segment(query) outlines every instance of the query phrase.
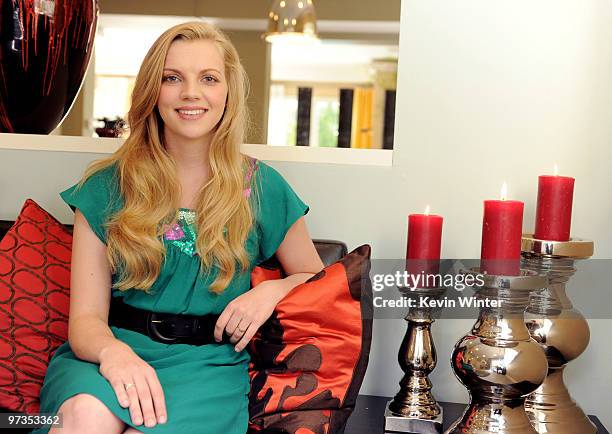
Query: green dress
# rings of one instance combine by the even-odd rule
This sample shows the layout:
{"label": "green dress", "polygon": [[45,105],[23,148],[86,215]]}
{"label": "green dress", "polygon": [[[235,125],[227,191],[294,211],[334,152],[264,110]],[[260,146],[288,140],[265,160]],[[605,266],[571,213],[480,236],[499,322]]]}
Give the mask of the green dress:
{"label": "green dress", "polygon": [[[249,382],[248,371],[249,354],[245,351],[237,353],[231,344],[211,344],[199,346],[159,343],[142,334],[124,329],[111,327],[115,337],[129,345],[135,353],[155,369],[165,394],[168,422],[150,428],[132,423],[128,409],[121,408],[111,386],[99,372],[99,365],[78,359],[67,342],[58,348],[49,365],[41,392],[41,413],[55,413],[66,399],[81,393],[94,395],[125,423],[145,433],[202,434],[243,434],[247,431]],[[124,302],[133,306],[158,312],[201,315],[211,313],[220,314],[229,302],[250,289],[250,273],[253,267],[274,255],[291,225],[309,210],[278,172],[262,162],[256,162],[252,185],[258,194],[250,195],[250,188],[244,191],[253,198],[255,223],[246,243],[251,262],[247,272],[236,275],[221,295],[216,295],[208,289],[216,274],[214,269],[209,273],[201,273],[199,256],[194,251],[195,229],[193,224],[195,212],[180,208],[176,226],[169,228],[164,237],[166,256],[162,269],[149,294],[139,290],[118,291],[113,289],[111,295],[124,297]],[[74,186],[60,194],[73,209],[78,208],[84,215],[93,231],[102,241],[106,243],[105,221],[122,206],[114,165],[95,174],[77,191]],[[32,432],[36,434],[47,433],[48,427]]]}

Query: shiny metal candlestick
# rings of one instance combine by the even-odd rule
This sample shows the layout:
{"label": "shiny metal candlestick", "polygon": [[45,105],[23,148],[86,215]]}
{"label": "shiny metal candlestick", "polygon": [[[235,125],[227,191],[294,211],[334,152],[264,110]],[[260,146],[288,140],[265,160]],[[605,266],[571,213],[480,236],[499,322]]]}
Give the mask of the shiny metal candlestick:
{"label": "shiny metal candlestick", "polygon": [[438,307],[421,306],[421,300],[439,300],[445,292],[445,288],[418,288],[412,291],[399,288],[403,295],[416,303],[416,307],[411,307],[405,319],[407,323],[407,330],[399,350],[398,358],[401,369],[405,374],[400,383],[400,390],[388,405],[385,414],[385,431],[431,434],[437,434],[442,432],[443,413],[441,408],[437,403],[431,392],[432,384],[428,376],[434,369],[437,362],[436,351],[431,332],[431,325],[434,321],[435,312],[442,310]]}
{"label": "shiny metal candlestick", "polygon": [[[484,287],[474,287],[480,306],[479,317],[470,333],[461,339],[455,346],[451,361],[455,374],[470,392],[470,403],[462,418],[455,422],[446,432],[454,434],[483,434],[488,433],[511,434],[536,434],[524,410],[524,399],[539,387],[545,379],[547,368],[546,357],[538,344],[531,338],[524,321],[524,312],[529,302],[529,296],[533,291],[546,287],[547,279],[531,271],[521,270],[521,276],[505,276],[483,275]],[[470,270],[465,274],[478,274],[479,270]]]}
{"label": "shiny metal candlestick", "polygon": [[575,309],[566,294],[566,284],[575,272],[574,263],[576,259],[585,259],[593,255],[594,243],[588,240],[572,239],[566,242],[538,240],[530,234],[525,234],[522,241],[523,259],[524,267],[548,276],[549,283],[546,289],[532,295],[526,315],[526,324],[532,336],[544,349],[549,365],[548,375],[542,386],[527,398],[526,410],[533,426],[538,433],[573,434],[584,434],[595,433],[597,429],[571,397],[563,381],[563,374],[566,365],[584,352],[588,345],[590,337],[589,325],[580,312]]}

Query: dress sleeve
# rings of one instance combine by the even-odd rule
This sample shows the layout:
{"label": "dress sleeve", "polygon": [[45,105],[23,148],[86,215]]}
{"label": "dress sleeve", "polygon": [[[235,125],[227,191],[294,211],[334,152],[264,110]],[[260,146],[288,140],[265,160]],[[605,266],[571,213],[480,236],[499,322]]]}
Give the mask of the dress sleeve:
{"label": "dress sleeve", "polygon": [[106,244],[107,236],[107,231],[106,224],[111,215],[119,209],[119,204],[118,183],[116,179],[116,172],[114,166],[110,166],[97,172],[88,178],[82,186],[75,185],[60,193],[61,197],[70,207],[74,211],[78,208],[86,219],[92,230],[102,242]]}
{"label": "dress sleeve", "polygon": [[309,207],[301,200],[282,176],[273,168],[263,163],[258,161],[255,180],[258,189],[257,200],[258,204],[257,217],[257,227],[259,235],[259,255],[258,264],[273,256],[284,239],[287,232],[295,222],[309,211]]}

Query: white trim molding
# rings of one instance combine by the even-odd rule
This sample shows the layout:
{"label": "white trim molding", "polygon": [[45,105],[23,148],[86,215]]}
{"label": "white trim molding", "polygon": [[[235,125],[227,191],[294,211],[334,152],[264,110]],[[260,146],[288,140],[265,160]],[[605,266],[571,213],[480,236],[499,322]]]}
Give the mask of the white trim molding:
{"label": "white trim molding", "polygon": [[101,138],[74,136],[48,135],[22,134],[16,134],[0,133],[0,150],[5,149],[35,151],[68,152],[95,153],[108,154],[112,153],[122,145],[124,139],[114,138]]}
{"label": "white trim molding", "polygon": [[384,166],[391,167],[393,150],[379,149],[335,148],[298,146],[277,146],[254,144],[244,144],[242,148],[243,153],[265,161],[278,161],[351,165]]}
{"label": "white trim molding", "polygon": [[[286,146],[275,146],[259,144],[243,144],[241,149],[243,153],[264,161],[278,161],[351,165],[382,166],[391,167],[393,151],[381,149],[329,148]],[[4,149],[11,150],[90,153],[110,154],[120,147],[125,139],[113,138],[103,138],[68,136],[22,134],[14,134],[0,133],[0,151]]]}

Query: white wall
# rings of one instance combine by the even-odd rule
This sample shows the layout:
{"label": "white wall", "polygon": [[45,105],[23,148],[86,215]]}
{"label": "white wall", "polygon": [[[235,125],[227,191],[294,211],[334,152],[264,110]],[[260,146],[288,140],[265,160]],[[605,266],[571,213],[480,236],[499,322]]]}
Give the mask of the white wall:
{"label": "white wall", "polygon": [[[612,2],[600,0],[562,1],[506,1],[476,0],[460,2],[412,0],[402,2],[395,152],[393,168],[354,168],[335,165],[276,164],[312,207],[309,225],[314,236],[344,239],[352,248],[361,243],[371,243],[376,258],[401,258],[405,254],[406,214],[421,210],[429,203],[434,211],[444,216],[443,255],[448,258],[475,257],[479,255],[483,199],[497,198],[503,180],[509,183],[511,197],[525,201],[525,230],[533,230],[538,175],[550,173],[556,162],[562,173],[576,177],[572,234],[596,240],[596,258],[612,258],[612,233],[608,227],[612,216],[612,36]],[[608,345],[612,320],[591,321],[592,341],[587,351],[567,368],[566,379],[575,398],[587,412],[597,414],[609,428],[612,424],[608,395],[612,388],[612,374],[608,366],[612,353]],[[392,395],[402,374],[396,362],[396,352],[404,332],[402,321],[380,320],[376,322],[371,362],[361,393]],[[448,359],[455,341],[470,328],[472,321],[446,320],[433,324],[440,363],[432,376],[437,399],[455,401],[468,399],[466,392],[452,375]],[[568,291],[575,297],[580,296],[579,287]]]}
{"label": "white wall", "polygon": [[[549,173],[556,162],[562,173],[576,177],[572,233],[577,236],[595,239],[597,258],[612,258],[612,233],[607,229],[612,216],[612,202],[609,195],[612,180],[612,3],[604,0],[526,1],[473,0],[469,2],[444,2],[437,0],[416,0],[403,2],[402,14],[394,163],[393,168],[306,163],[274,163],[312,208],[308,220],[312,237],[344,239],[351,248],[366,242],[372,245],[374,258],[402,258],[405,253],[406,215],[431,204],[432,211],[444,215],[443,257],[479,257],[482,199],[497,198],[502,181],[508,181],[512,198],[526,201],[524,229],[533,229],[538,174]],[[33,151],[0,150],[0,218],[14,218],[25,197],[29,195],[67,222],[71,214],[55,194],[76,179],[93,154]],[[612,350],[607,346],[612,320],[591,321],[592,341],[587,351],[567,369],[568,384],[574,396],[587,412],[597,414],[609,428],[612,424],[607,396],[612,388],[612,373],[609,368]],[[370,362],[362,394],[394,395],[401,373],[395,357],[405,328],[402,320],[377,320]],[[470,328],[472,320],[444,320],[433,324],[440,363],[431,377],[438,400],[457,401],[468,399],[464,388],[455,380],[448,361],[454,342]],[[576,298],[580,291],[569,291]]]}

